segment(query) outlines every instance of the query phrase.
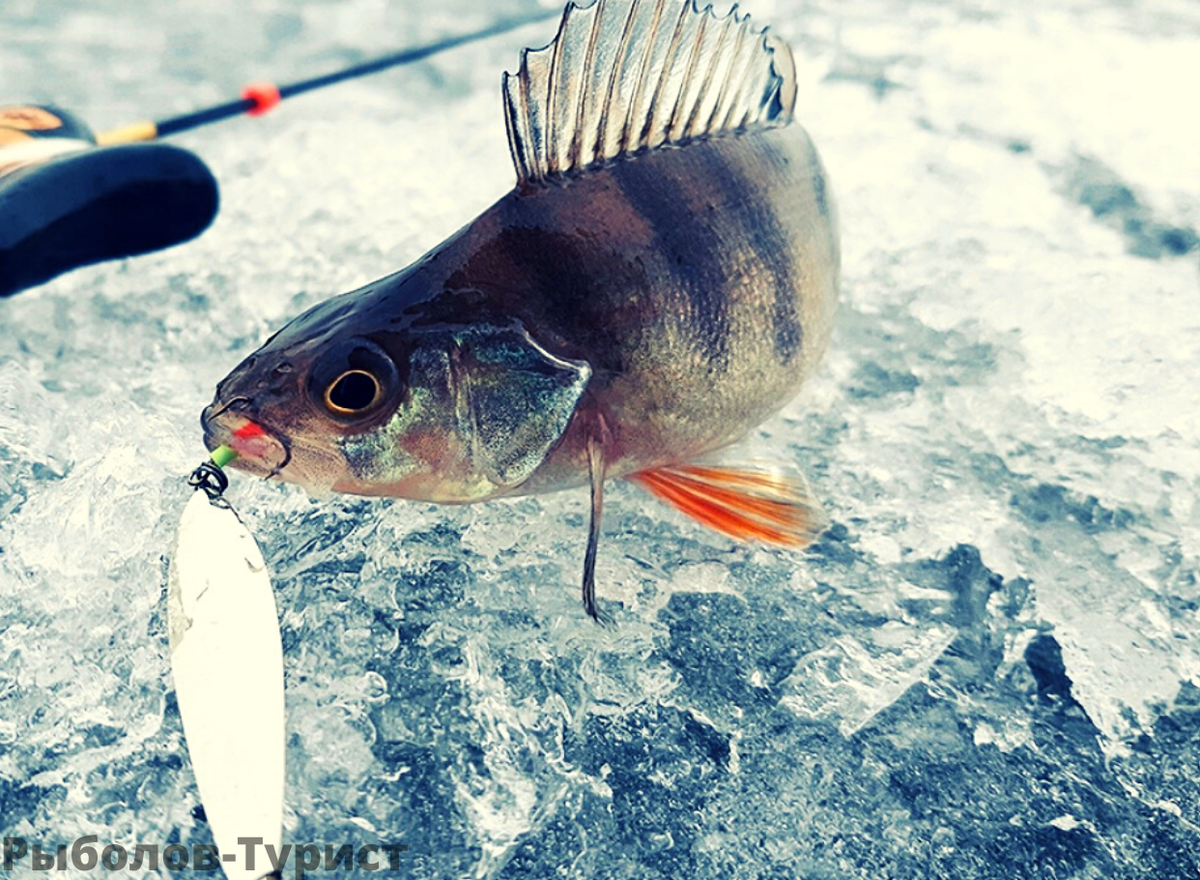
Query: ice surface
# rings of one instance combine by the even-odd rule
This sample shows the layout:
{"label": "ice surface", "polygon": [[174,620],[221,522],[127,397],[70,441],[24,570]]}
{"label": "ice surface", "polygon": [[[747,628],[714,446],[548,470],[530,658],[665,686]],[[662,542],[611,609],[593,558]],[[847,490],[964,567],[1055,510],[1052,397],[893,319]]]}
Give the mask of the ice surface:
{"label": "ice surface", "polygon": [[[231,494],[275,570],[287,666],[289,750],[287,839],[299,843],[406,843],[405,876],[432,878],[1193,878],[1200,874],[1200,292],[1200,122],[1192,101],[1200,72],[1200,14],[1193,2],[777,1],[745,4],[795,43],[801,80],[798,114],[821,147],[841,204],[845,263],[842,313],[826,366],[804,395],[750,439],[751,453],[799,464],[823,502],[832,527],[805,555],[734,546],[624,486],[613,486],[597,575],[612,628],[590,625],[575,595],[584,542],[586,492],[459,509],[343,498],[312,502],[298,490],[235,479]],[[179,139],[210,162],[223,185],[222,215],[198,242],[138,260],[93,267],[0,303],[0,833],[53,847],[89,833],[122,845],[209,842],[167,672],[163,558],[187,494],[180,478],[202,457],[197,417],[215,382],[273,329],[308,305],[402,267],[511,186],[497,86],[520,46],[548,40],[548,24],[417,66],[296,100],[263,121],[236,120]],[[7,0],[0,9],[5,98],[58,101],[104,128],[225,98],[249,79],[298,77],[535,6],[530,0],[390,4],[374,0],[157,3]]]}

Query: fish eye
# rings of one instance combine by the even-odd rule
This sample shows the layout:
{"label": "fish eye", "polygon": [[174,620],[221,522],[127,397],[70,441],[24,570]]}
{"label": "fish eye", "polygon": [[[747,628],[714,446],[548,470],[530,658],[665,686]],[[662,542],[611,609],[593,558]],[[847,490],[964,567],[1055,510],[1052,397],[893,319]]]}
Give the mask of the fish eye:
{"label": "fish eye", "polygon": [[382,389],[377,379],[367,371],[355,369],[346,371],[331,384],[325,392],[325,402],[329,409],[339,414],[356,414],[367,410],[378,398]]}
{"label": "fish eye", "polygon": [[320,412],[341,422],[354,423],[373,417],[383,410],[387,401],[399,401],[404,393],[403,383],[395,364],[387,352],[375,343],[363,338],[353,338],[334,344],[317,359],[307,377],[308,393],[313,404]]}

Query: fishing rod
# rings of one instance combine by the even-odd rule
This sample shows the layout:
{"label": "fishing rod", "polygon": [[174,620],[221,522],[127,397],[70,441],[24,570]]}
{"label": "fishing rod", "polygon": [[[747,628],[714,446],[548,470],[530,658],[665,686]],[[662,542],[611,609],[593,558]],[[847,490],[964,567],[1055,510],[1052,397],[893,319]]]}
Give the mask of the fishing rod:
{"label": "fishing rod", "polygon": [[393,67],[411,64],[452,48],[500,35],[525,26],[561,16],[561,11],[554,10],[523,17],[503,20],[480,30],[450,37],[425,45],[406,49],[341,70],[280,86],[267,82],[247,84],[240,98],[159,121],[142,121],[98,135],[96,141],[100,146],[148,140],[168,136],[244,114],[255,116],[265,115],[283,100],[353,79],[384,71]]}
{"label": "fishing rod", "polygon": [[247,84],[239,98],[164,119],[139,121],[97,135],[75,115],[49,105],[0,105],[0,297],[8,296],[85,265],[154,251],[187,241],[204,231],[218,212],[218,184],[206,164],[192,153],[157,140],[242,115],[262,116],[288,98],[419,61],[448,50],[493,37],[561,15],[560,11],[543,10],[531,15],[500,20],[484,28],[413,47],[329,73],[283,85],[265,82]]}

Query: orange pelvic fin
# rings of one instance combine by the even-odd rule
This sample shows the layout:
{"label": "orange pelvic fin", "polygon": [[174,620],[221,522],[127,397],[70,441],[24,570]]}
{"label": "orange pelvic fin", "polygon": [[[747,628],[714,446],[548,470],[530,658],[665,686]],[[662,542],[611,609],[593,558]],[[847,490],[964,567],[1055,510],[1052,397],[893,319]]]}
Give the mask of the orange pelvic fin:
{"label": "orange pelvic fin", "polygon": [[802,478],[775,473],[765,469],[706,466],[672,465],[639,472],[627,477],[650,493],[712,529],[739,540],[753,540],[783,546],[802,546],[811,542],[822,529],[821,516],[812,501]]}

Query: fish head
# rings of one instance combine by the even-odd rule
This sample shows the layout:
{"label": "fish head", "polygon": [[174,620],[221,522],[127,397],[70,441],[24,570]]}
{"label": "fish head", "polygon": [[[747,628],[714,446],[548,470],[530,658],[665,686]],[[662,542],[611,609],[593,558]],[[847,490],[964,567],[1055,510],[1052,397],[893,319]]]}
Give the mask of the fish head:
{"label": "fish head", "polygon": [[535,342],[520,324],[492,325],[397,322],[350,293],[314,307],[277,333],[218,385],[214,400],[201,416],[208,448],[226,444],[239,454],[233,466],[257,475],[297,483],[319,497],[332,491],[453,503],[473,501],[511,492],[533,473],[564,434],[592,373],[586,363],[555,357]]}

